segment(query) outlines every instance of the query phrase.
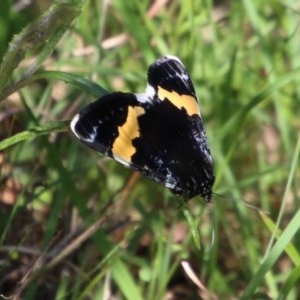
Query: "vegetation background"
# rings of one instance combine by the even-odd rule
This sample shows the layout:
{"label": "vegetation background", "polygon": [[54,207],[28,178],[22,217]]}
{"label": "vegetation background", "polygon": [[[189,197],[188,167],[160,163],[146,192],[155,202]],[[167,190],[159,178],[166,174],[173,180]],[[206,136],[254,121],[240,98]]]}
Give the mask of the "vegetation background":
{"label": "vegetation background", "polygon": [[[0,155],[1,169],[0,194],[0,294],[11,299],[199,299],[298,299],[300,268],[300,210],[300,171],[299,167],[300,135],[300,1],[281,1],[269,0],[217,1],[205,0],[169,1],[165,0],[149,1],[96,0],[78,1],[17,1],[1,0],[0,55],[2,63],[0,70]],[[148,64],[166,54],[177,55],[185,64],[195,85],[214,161],[216,177],[214,192],[225,197],[214,196],[214,205],[206,204],[198,198],[189,201],[185,207],[178,208],[179,201],[165,188],[132,172],[115,162],[81,145],[68,129],[69,120],[84,106],[103,94],[103,90],[141,92],[146,86]],[[184,271],[182,261],[188,262],[199,283]],[[246,207],[242,201],[258,207],[261,211]]]}

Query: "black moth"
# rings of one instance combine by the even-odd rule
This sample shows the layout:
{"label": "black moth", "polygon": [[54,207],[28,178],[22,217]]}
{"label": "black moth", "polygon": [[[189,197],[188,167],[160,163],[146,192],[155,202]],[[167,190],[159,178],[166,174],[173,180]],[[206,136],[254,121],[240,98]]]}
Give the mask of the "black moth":
{"label": "black moth", "polygon": [[90,147],[118,161],[124,165],[140,172],[144,175],[169,188],[174,194],[179,195],[187,199],[200,195],[205,201],[210,202],[214,180],[214,175],[210,151],[193,84],[182,62],[176,56],[166,56],[155,61],[148,69],[148,82],[145,92],[140,94],[114,92],[103,96],[86,107],[75,116],[71,122],[71,128],[77,138]]}

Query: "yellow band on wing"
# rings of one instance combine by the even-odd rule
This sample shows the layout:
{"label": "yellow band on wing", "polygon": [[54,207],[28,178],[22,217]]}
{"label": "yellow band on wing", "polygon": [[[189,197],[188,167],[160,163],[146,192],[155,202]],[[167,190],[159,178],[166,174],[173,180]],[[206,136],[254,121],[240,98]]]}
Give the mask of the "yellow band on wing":
{"label": "yellow band on wing", "polygon": [[184,94],[182,95],[179,94],[174,91],[169,91],[165,89],[164,89],[160,86],[158,86],[158,95],[159,99],[163,101],[167,99],[175,106],[179,109],[180,109],[184,108],[190,116],[195,115],[195,114],[200,115],[200,112],[198,104],[194,96]]}
{"label": "yellow band on wing", "polygon": [[128,108],[128,112],[126,120],[124,124],[118,127],[118,135],[113,144],[112,151],[114,157],[123,162],[131,162],[131,157],[136,151],[135,147],[132,145],[132,141],[136,138],[140,136],[138,120],[139,116],[145,113],[144,107],[136,106],[134,107],[130,106]]}

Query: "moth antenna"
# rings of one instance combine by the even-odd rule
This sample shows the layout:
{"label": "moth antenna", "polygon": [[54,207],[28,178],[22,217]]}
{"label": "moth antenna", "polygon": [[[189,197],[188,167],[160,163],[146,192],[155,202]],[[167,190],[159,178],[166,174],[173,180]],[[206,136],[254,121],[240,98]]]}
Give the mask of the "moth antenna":
{"label": "moth antenna", "polygon": [[232,197],[226,197],[223,195],[216,193],[213,192],[213,196],[214,195],[220,198],[225,199],[229,199],[234,202],[238,204],[241,204],[245,206],[255,210],[259,212],[265,213],[266,214],[270,214],[270,212],[262,209],[258,207],[248,203],[242,200],[238,200]]}

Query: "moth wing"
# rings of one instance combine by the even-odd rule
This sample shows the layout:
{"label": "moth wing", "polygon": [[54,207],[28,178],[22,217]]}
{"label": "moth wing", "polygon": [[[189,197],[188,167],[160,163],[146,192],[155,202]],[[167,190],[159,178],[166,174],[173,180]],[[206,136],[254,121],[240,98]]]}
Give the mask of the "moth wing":
{"label": "moth wing", "polygon": [[133,151],[131,142],[133,138],[137,136],[138,132],[137,125],[137,121],[138,115],[143,113],[144,109],[137,100],[135,94],[115,92],[107,95],[105,95],[100,98],[86,107],[75,116],[71,122],[71,128],[77,138],[90,147],[108,156],[113,157],[127,166],[130,162],[130,155]]}

